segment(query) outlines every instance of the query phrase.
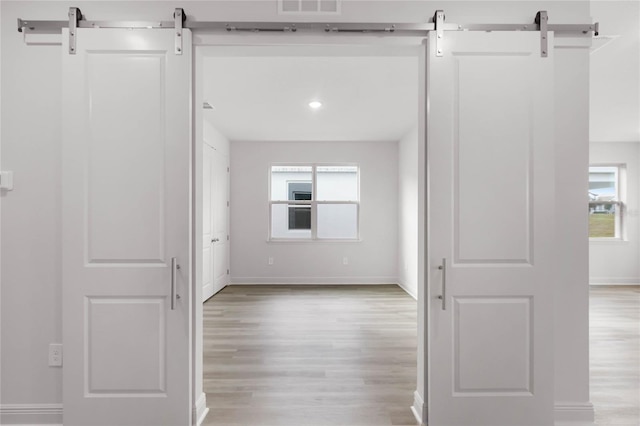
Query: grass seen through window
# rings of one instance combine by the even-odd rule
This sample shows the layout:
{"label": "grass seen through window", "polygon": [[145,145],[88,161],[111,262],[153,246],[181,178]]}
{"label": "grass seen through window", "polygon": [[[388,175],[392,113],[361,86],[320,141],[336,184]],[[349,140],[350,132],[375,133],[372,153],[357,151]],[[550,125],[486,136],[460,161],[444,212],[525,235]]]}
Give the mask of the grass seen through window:
{"label": "grass seen through window", "polygon": [[589,214],[589,236],[592,238],[615,238],[615,214]]}

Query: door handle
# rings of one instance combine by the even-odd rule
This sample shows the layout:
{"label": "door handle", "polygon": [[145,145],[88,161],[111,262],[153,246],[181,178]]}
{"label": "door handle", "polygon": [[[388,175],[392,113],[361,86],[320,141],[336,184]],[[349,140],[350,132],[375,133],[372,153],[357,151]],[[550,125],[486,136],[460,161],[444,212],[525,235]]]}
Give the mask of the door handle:
{"label": "door handle", "polygon": [[212,243],[217,242],[219,242],[219,239],[217,238],[215,238],[211,240]]}
{"label": "door handle", "polygon": [[442,258],[442,265],[438,265],[438,269],[442,271],[442,294],[437,297],[442,301],[442,310],[446,310],[446,270],[447,272],[446,263],[446,258]]}
{"label": "door handle", "polygon": [[171,261],[171,296],[170,294],[171,299],[170,306],[171,310],[175,310],[175,303],[180,297],[176,291],[176,286],[177,272],[180,268],[180,266],[177,262],[177,258],[172,256]]}

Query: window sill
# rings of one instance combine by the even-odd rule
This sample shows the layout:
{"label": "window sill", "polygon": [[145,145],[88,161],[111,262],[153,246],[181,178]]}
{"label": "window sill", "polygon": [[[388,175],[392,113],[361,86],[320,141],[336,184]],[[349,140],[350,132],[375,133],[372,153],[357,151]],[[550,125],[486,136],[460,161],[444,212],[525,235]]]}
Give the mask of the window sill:
{"label": "window sill", "polygon": [[308,239],[271,239],[265,241],[269,244],[314,244],[337,243],[360,243],[364,240],[360,239],[318,239],[314,240]]}
{"label": "window sill", "polygon": [[589,238],[589,244],[602,245],[625,245],[629,244],[629,241],[621,238]]}

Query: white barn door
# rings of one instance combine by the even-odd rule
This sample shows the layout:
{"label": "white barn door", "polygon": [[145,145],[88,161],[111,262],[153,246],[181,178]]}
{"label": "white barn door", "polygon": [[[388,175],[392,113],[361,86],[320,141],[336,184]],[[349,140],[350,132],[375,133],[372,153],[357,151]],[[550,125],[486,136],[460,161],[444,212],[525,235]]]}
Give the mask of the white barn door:
{"label": "white barn door", "polygon": [[63,396],[65,425],[171,426],[191,424],[190,365],[190,248],[191,70],[191,33],[183,31],[181,56],[174,53],[175,35],[174,30],[77,29],[76,54],[68,54],[69,31],[63,30],[63,213],[63,323],[64,363]]}
{"label": "white barn door", "polygon": [[[435,37],[429,37],[427,58],[428,100],[427,126],[428,232],[427,277],[429,312],[428,425],[433,426],[473,425],[478,426],[553,425],[553,419],[553,267],[554,186],[553,51],[541,58],[541,41],[539,32],[446,32],[441,45],[443,56],[438,58]],[[548,45],[553,46],[552,33]]]}

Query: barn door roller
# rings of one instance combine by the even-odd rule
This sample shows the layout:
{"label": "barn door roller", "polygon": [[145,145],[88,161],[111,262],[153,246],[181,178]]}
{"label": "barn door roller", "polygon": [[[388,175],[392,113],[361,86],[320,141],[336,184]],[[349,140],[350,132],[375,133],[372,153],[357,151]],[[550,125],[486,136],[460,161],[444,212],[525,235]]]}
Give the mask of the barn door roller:
{"label": "barn door roller", "polygon": [[540,32],[541,46],[541,57],[548,57],[548,15],[546,11],[539,11],[536,16],[535,22],[538,26]]}
{"label": "barn door roller", "polygon": [[182,43],[183,25],[186,20],[186,16],[182,8],[176,8],[174,13],[174,17],[175,23],[174,22],[175,36],[175,55],[182,55]]}
{"label": "barn door roller", "polygon": [[74,7],[70,7],[68,15],[69,17],[69,54],[76,55],[76,49],[77,29],[79,21],[82,19],[82,14],[79,8]]}
{"label": "barn door roller", "polygon": [[443,10],[436,10],[433,20],[435,25],[436,41],[436,56],[439,57],[443,56],[444,26],[445,15]]}

